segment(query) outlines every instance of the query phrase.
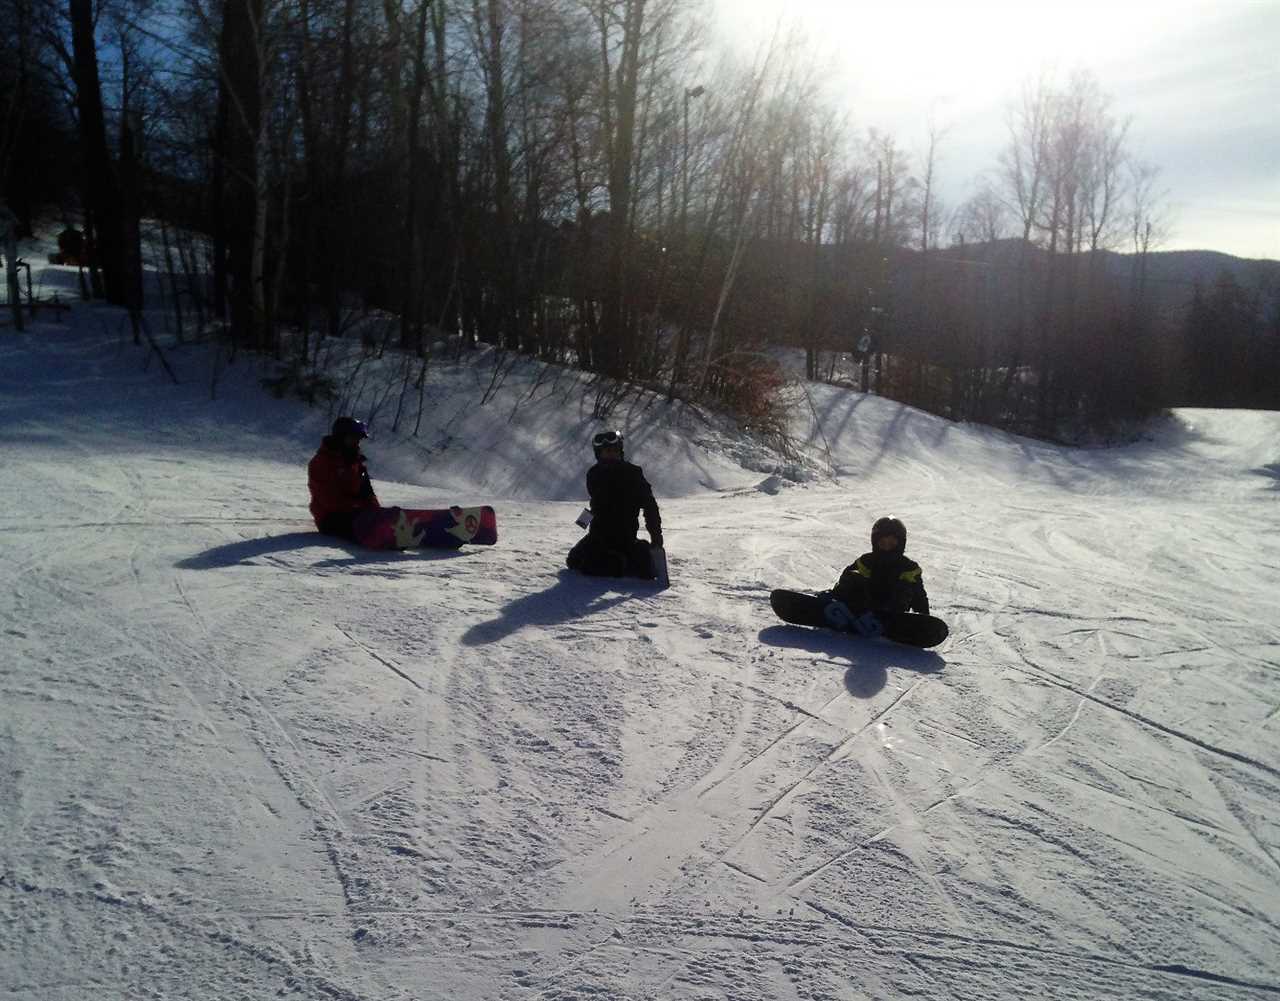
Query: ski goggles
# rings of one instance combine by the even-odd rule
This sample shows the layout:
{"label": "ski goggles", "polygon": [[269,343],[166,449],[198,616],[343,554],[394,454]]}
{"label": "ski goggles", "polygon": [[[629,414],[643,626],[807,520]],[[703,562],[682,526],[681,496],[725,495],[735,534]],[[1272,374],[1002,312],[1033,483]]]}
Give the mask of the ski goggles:
{"label": "ski goggles", "polygon": [[611,430],[598,433],[593,437],[593,445],[596,449],[609,446],[621,446],[623,441],[623,437],[621,433],[615,430]]}

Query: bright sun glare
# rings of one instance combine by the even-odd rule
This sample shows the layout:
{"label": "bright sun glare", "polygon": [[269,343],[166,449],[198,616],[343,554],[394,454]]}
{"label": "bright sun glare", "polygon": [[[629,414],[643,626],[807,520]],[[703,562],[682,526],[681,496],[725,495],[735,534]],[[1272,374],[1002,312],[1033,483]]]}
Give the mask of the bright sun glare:
{"label": "bright sun glare", "polygon": [[1017,92],[1022,83],[1045,69],[1091,67],[1120,59],[1140,41],[1147,46],[1195,7],[1205,8],[1204,0],[1172,0],[1168,2],[1046,2],[1027,0],[1017,3],[981,2],[942,3],[926,0],[863,3],[844,0],[719,0],[719,17],[726,30],[744,41],[766,38],[775,25],[795,23],[804,30],[815,50],[830,60],[854,98],[874,91],[878,102],[903,105],[938,100],[956,114],[1004,100]]}

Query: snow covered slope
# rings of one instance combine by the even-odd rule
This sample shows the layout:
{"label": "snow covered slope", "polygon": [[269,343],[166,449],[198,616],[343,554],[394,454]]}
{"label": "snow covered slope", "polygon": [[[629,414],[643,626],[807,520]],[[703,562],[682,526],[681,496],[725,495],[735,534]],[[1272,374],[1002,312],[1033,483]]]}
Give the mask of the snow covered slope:
{"label": "snow covered slope", "polygon": [[[573,578],[559,569],[574,539],[589,415],[552,405],[485,432],[494,448],[419,450],[383,435],[368,450],[384,502],[495,501],[500,544],[452,553],[371,554],[318,538],[307,521],[304,465],[325,422],[321,413],[228,386],[215,404],[198,381],[177,387],[105,338],[86,308],[76,330],[47,325],[0,337],[0,987],[11,999],[196,998],[482,999],[497,998],[1263,998],[1280,990],[1280,414],[1188,411],[1156,441],[1109,451],[1065,450],[949,423],[873,397],[816,387],[810,441],[838,473],[800,486],[772,481],[637,413],[632,453],[660,490],[674,586],[664,593]],[[766,604],[771,587],[823,588],[863,549],[872,518],[892,511],[905,519],[936,610],[953,628],[939,651],[916,651],[779,625]]]}

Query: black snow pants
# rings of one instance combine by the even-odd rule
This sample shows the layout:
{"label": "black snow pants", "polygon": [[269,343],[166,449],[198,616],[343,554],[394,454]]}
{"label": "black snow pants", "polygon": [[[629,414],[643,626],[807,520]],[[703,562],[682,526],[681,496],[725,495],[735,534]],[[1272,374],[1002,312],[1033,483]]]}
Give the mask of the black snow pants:
{"label": "black snow pants", "polygon": [[636,538],[629,541],[600,539],[588,534],[573,547],[567,556],[566,563],[569,568],[587,575],[614,577],[634,577],[650,580],[654,578],[649,544]]}

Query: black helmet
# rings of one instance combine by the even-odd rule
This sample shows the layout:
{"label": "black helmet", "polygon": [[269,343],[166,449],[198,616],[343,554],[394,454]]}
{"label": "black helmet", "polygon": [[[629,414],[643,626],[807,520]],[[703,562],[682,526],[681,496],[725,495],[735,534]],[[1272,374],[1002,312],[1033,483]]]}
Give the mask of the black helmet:
{"label": "black helmet", "polygon": [[610,429],[598,433],[593,436],[592,443],[594,455],[599,460],[602,448],[611,447],[616,447],[622,455],[624,451],[624,435],[618,430]]}
{"label": "black helmet", "polygon": [[907,535],[905,527],[902,521],[896,517],[890,516],[878,518],[871,529],[871,541],[873,550],[879,551],[879,539],[884,536],[894,536],[900,541],[897,550],[901,554],[905,549]]}
{"label": "black helmet", "polygon": [[341,416],[334,421],[331,432],[334,437],[341,437],[353,433],[362,439],[368,437],[367,425],[363,421],[347,416]]}

